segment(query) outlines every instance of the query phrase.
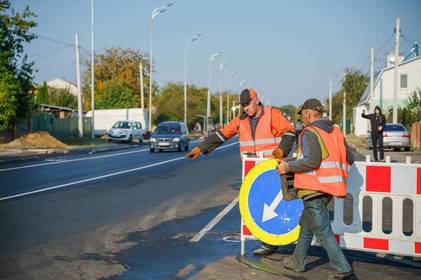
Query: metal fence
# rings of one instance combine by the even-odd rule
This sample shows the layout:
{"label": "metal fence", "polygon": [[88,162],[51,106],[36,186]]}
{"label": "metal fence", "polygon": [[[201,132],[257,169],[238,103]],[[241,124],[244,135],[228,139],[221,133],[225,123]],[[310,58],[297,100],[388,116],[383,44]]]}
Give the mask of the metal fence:
{"label": "metal fence", "polygon": [[[47,131],[48,133],[56,138],[61,139],[75,137],[79,137],[78,122],[78,117],[58,118],[48,115],[34,115],[32,118],[32,131]],[[92,118],[88,117],[83,117],[83,137],[90,137],[91,133],[92,123]]]}

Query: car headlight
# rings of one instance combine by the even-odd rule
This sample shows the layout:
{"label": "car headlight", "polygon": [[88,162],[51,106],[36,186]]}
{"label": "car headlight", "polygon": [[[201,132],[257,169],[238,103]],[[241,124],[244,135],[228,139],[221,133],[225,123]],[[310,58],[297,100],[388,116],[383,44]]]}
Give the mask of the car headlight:
{"label": "car headlight", "polygon": [[173,139],[174,142],[179,142],[180,140],[180,138],[176,137],[174,138]]}
{"label": "car headlight", "polygon": [[152,142],[156,142],[156,138],[150,138],[151,143]]}

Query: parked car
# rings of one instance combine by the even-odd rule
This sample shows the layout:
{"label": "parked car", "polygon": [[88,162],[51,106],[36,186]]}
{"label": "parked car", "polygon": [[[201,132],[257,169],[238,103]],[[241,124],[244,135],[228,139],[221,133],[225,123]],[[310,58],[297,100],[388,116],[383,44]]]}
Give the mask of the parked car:
{"label": "parked car", "polygon": [[[399,149],[403,148],[407,151],[411,150],[410,149],[410,134],[407,130],[402,124],[398,123],[387,123],[384,128],[383,135],[384,148],[392,148],[396,150],[401,150]],[[367,147],[372,149],[372,144],[370,134],[367,139]]]}
{"label": "parked car", "polygon": [[108,137],[109,141],[116,141],[132,143],[135,139],[139,141],[139,144],[143,142],[144,138],[144,131],[140,122],[134,121],[117,121],[112,127],[112,128],[108,130]]}
{"label": "parked car", "polygon": [[184,148],[185,152],[189,150],[189,139],[187,126],[184,122],[172,121],[164,122],[159,124],[151,136],[150,141],[150,152],[152,153],[158,150],[161,152],[164,150],[174,149],[180,151]]}

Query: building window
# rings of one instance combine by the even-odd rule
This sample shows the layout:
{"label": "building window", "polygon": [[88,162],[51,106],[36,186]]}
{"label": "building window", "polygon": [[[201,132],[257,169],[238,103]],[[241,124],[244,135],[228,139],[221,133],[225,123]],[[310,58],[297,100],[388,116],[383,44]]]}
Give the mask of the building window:
{"label": "building window", "polygon": [[407,88],[408,86],[408,79],[407,74],[401,74],[400,77],[400,88]]}

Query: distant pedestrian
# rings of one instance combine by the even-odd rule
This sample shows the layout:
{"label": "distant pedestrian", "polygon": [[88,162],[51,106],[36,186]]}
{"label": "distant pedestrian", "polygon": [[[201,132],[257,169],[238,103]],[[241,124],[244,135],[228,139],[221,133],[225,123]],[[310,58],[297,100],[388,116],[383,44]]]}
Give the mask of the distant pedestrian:
{"label": "distant pedestrian", "polygon": [[384,155],[383,136],[383,132],[386,122],[385,116],[383,115],[380,107],[376,106],[374,110],[374,114],[365,114],[365,110],[363,110],[361,117],[370,120],[371,128],[371,139],[373,151],[374,160],[378,162],[378,154],[377,147],[379,148],[380,156],[380,161],[384,161]]}
{"label": "distant pedestrian", "polygon": [[200,134],[201,136],[202,129],[200,124],[199,121],[196,121],[195,126],[194,124],[193,130],[197,136],[198,135]]}

